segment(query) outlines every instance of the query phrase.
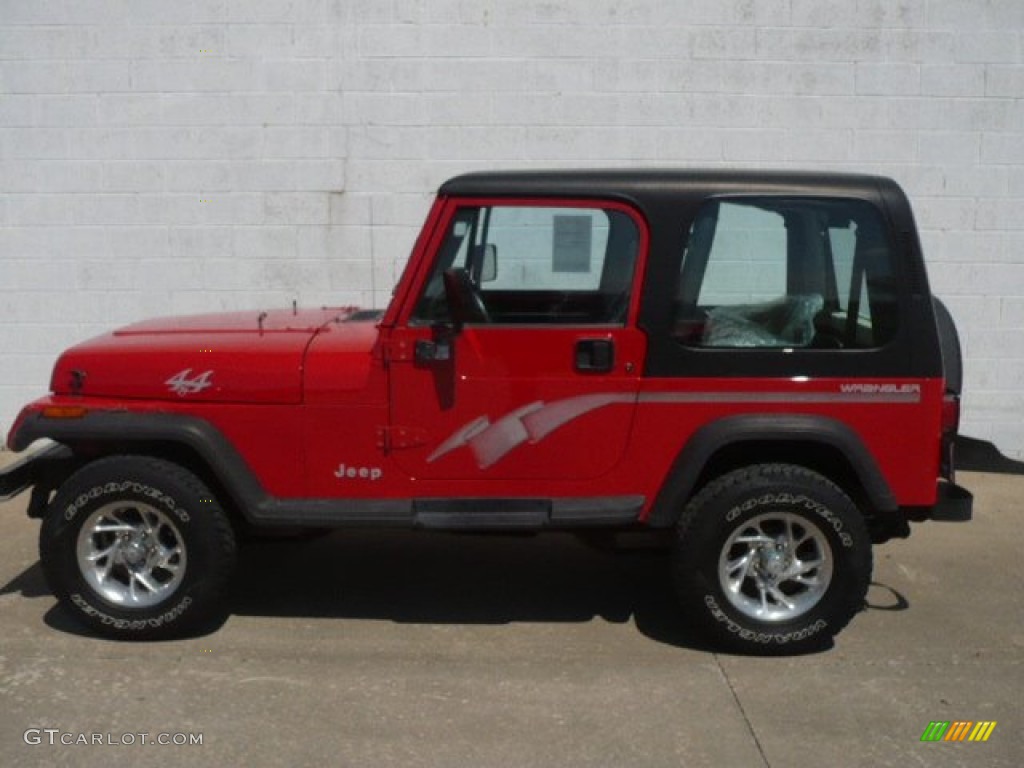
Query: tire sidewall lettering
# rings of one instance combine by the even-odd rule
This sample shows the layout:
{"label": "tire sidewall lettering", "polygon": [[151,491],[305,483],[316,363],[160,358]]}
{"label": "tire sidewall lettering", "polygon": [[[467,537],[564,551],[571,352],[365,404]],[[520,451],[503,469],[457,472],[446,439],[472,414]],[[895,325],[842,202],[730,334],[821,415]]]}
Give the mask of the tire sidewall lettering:
{"label": "tire sidewall lettering", "polygon": [[773,492],[751,497],[730,508],[725,516],[726,522],[733,523],[743,516],[756,511],[766,505],[785,508],[810,513],[807,517],[818,516],[824,523],[826,528],[834,532],[838,541],[844,548],[849,549],[854,546],[854,539],[844,528],[843,521],[827,506],[803,494],[794,494],[787,492]]}
{"label": "tire sidewall lettering", "polygon": [[181,523],[187,525],[190,521],[190,516],[187,510],[179,506],[174,498],[155,487],[136,481],[129,480],[121,482],[110,482],[95,485],[89,490],[80,494],[64,508],[62,515],[65,522],[70,523],[84,510],[90,507],[105,496],[112,496],[123,497],[127,495],[139,497],[160,505],[164,509],[175,516]]}
{"label": "tire sidewall lettering", "polygon": [[705,594],[703,600],[711,615],[717,622],[722,623],[729,632],[748,642],[767,644],[785,645],[791,643],[803,641],[816,635],[828,628],[828,622],[823,618],[819,618],[812,623],[797,630],[783,633],[755,631],[743,627],[728,615],[719,605],[715,597],[711,594]]}
{"label": "tire sidewall lettering", "polygon": [[72,604],[79,610],[88,616],[98,620],[104,624],[120,630],[138,631],[150,628],[154,629],[171,623],[182,615],[193,602],[191,597],[186,595],[172,608],[157,616],[144,619],[129,619],[114,617],[96,607],[79,593],[73,593],[69,597]]}

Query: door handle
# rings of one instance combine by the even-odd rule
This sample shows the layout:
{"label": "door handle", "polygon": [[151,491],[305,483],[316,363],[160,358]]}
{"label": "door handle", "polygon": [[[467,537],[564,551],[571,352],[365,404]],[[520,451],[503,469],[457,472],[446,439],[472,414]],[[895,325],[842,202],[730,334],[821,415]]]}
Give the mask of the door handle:
{"label": "door handle", "polygon": [[575,346],[575,370],[582,372],[610,372],[614,366],[614,345],[612,339],[580,339]]}

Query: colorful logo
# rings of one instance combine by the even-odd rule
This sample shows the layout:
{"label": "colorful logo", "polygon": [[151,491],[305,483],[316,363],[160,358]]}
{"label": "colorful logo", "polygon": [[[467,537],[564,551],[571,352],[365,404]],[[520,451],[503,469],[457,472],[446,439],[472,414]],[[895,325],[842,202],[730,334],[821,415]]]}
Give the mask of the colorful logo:
{"label": "colorful logo", "polygon": [[989,739],[997,723],[996,721],[933,721],[928,724],[921,737],[921,742],[936,742],[940,741],[955,742],[971,741],[976,742],[984,742]]}

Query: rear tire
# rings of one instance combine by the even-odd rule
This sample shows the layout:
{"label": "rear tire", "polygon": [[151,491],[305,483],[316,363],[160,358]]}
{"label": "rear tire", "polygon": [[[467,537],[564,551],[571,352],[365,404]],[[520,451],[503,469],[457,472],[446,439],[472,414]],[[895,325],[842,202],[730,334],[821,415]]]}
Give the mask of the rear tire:
{"label": "rear tire", "polygon": [[872,570],[871,545],[863,517],[848,496],[826,477],[799,466],[763,464],[735,470],[709,483],[687,504],[678,525],[673,564],[675,586],[686,615],[702,633],[718,645],[734,651],[764,655],[803,653],[826,645],[863,606]]}
{"label": "rear tire", "polygon": [[193,633],[217,615],[236,558],[235,533],[214,496],[194,474],[171,462],[142,456],[112,456],[84,466],[62,485],[49,507],[40,530],[40,559],[49,585],[60,601],[80,621],[104,636],[129,640],[161,640]]}

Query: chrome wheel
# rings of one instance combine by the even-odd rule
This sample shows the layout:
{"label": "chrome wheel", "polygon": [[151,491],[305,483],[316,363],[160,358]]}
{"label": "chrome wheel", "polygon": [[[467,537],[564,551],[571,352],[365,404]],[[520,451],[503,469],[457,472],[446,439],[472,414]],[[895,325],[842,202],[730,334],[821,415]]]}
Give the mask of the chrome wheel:
{"label": "chrome wheel", "polygon": [[721,550],[718,571],[720,585],[727,600],[747,617],[768,622],[781,622],[793,619],[812,609],[828,590],[833,574],[833,553],[823,531],[805,517],[785,512],[761,514],[741,524],[730,536]]}
{"label": "chrome wheel", "polygon": [[149,607],[164,601],[174,593],[185,575],[187,559],[182,536],[172,519],[163,512],[145,503],[133,501],[107,504],[94,511],[85,521],[79,533],[77,543],[77,559],[79,570],[87,582],[100,596],[121,607]]}

